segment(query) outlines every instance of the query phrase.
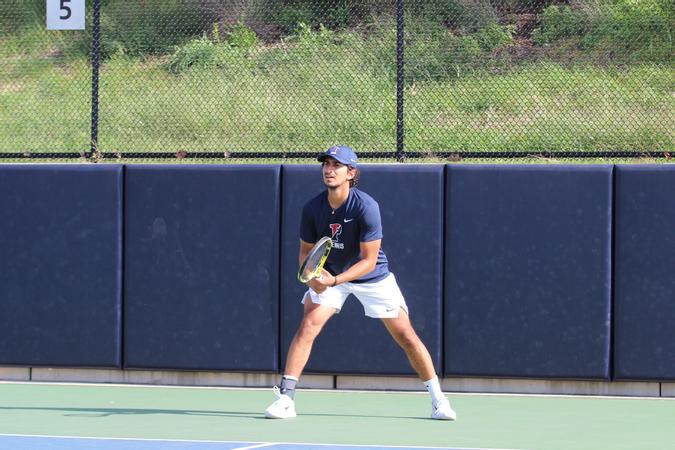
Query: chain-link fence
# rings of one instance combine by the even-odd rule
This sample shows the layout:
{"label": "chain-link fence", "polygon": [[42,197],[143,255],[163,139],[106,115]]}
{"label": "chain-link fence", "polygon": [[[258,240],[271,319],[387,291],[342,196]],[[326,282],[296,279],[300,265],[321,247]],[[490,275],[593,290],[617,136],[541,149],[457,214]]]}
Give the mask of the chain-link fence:
{"label": "chain-link fence", "polygon": [[[0,6],[0,158],[81,158],[111,161],[149,159],[236,161],[289,161],[309,157],[337,142],[350,145],[369,160],[465,160],[473,158],[510,158],[534,155],[559,157],[633,157],[643,155],[669,159],[673,148],[675,124],[675,85],[672,35],[675,8],[670,0],[425,0],[87,0],[85,31],[47,31],[45,0],[5,0]],[[57,8],[73,7],[70,0],[53,0]]]}

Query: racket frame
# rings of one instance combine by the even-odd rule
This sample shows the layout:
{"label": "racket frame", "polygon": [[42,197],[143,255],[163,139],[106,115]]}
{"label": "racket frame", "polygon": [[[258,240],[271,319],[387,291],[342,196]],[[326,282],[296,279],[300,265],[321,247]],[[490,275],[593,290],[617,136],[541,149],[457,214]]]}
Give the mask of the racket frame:
{"label": "racket frame", "polygon": [[[332,238],[326,236],[317,241],[310,251],[300,267],[297,275],[298,279],[301,283],[306,283],[315,278],[319,277],[329,254],[332,248],[333,243]],[[316,253],[320,247],[324,245],[327,241],[327,244],[319,261],[315,270],[310,273],[306,276],[303,275],[310,260]]]}

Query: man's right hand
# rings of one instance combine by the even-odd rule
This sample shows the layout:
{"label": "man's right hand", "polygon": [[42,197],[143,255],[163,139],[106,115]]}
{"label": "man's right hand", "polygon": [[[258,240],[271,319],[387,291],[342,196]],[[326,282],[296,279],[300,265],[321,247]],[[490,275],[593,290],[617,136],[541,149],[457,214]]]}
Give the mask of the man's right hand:
{"label": "man's right hand", "polygon": [[317,293],[320,294],[325,291],[328,287],[332,285],[334,278],[331,274],[324,269],[322,269],[322,274],[321,278],[314,278],[306,284]]}

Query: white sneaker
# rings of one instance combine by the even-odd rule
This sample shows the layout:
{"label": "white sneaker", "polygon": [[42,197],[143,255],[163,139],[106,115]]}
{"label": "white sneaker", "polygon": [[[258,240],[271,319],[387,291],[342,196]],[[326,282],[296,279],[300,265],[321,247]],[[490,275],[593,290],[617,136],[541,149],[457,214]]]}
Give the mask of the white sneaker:
{"label": "white sneaker", "polygon": [[278,387],[274,385],[273,392],[278,399],[266,409],[264,414],[266,418],[277,419],[284,419],[296,417],[295,405],[293,399],[287,395],[281,394]]}
{"label": "white sneaker", "polygon": [[456,420],[456,413],[451,407],[449,402],[447,398],[445,398],[435,405],[432,402],[432,409],[431,418],[441,420],[449,420],[453,421]]}

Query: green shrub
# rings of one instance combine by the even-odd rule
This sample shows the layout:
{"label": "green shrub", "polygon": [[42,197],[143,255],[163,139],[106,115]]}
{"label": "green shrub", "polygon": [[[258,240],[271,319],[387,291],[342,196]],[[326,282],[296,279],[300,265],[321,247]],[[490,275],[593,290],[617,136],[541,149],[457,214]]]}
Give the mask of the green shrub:
{"label": "green shrub", "polygon": [[331,30],[327,28],[322,24],[320,24],[318,30],[313,30],[310,25],[300,22],[297,26],[293,34],[286,41],[296,43],[303,47],[320,47],[332,44],[334,41],[335,33]]}
{"label": "green shrub", "polygon": [[301,3],[297,4],[283,5],[278,2],[274,2],[267,11],[267,20],[279,26],[286,35],[294,32],[299,23],[312,24],[315,22],[314,12],[306,5]]}
{"label": "green shrub", "polygon": [[[338,0],[329,2],[312,0],[288,0],[281,2],[277,0],[269,0],[265,4],[265,12],[266,20],[279,26],[285,34],[292,34],[300,22],[315,28],[322,24],[333,30],[342,30],[364,22],[373,13],[382,13],[381,9],[383,5],[381,1]],[[395,15],[394,5],[385,0],[385,4],[391,7],[390,14]]]}
{"label": "green shrub", "polygon": [[179,45],[193,37],[202,35],[207,30],[207,26],[214,22],[214,17],[208,15],[206,11],[199,10],[187,0],[151,0],[140,2],[133,2],[118,0],[110,0],[101,10],[101,38],[102,54],[106,56],[121,51],[127,54],[137,56],[151,54],[161,54],[170,52],[174,46]]}
{"label": "green shrub", "polygon": [[234,73],[252,69],[251,62],[247,59],[246,54],[239,49],[228,44],[221,44],[215,43],[205,36],[202,37],[194,39],[181,46],[175,48],[174,53],[166,66],[169,71],[175,74],[180,74],[192,69],[221,70],[225,70]]}
{"label": "green shrub", "polygon": [[452,79],[474,70],[488,67],[492,62],[492,52],[510,44],[515,31],[512,26],[501,26],[496,23],[492,23],[473,33],[456,34],[440,23],[416,23],[412,22],[409,27],[405,52],[406,64],[406,78],[412,82],[419,80],[437,80]]}
{"label": "green shrub", "polygon": [[540,27],[534,30],[532,35],[534,42],[540,45],[548,44],[567,37],[581,35],[588,19],[582,13],[574,11],[567,5],[561,7],[557,5],[550,5],[544,9],[541,18]]}
{"label": "green shrub", "polygon": [[597,2],[585,0],[589,2],[580,4],[576,10],[568,6],[561,7],[554,5],[545,8],[542,15],[540,26],[533,34],[534,41],[539,45],[551,44],[566,38],[577,37],[582,50],[610,55],[616,61],[624,62],[639,61],[665,62],[672,58],[672,33],[675,10],[672,2],[668,0],[610,0],[606,2]]}
{"label": "green shrub", "polygon": [[453,67],[456,74],[459,75],[463,68],[472,66],[481,53],[481,46],[478,40],[473,36],[462,36],[457,38],[452,39],[448,48],[448,52],[445,59],[448,64]]}
{"label": "green shrub", "polygon": [[3,0],[0,4],[0,38],[7,34],[13,34],[28,29],[34,29],[37,25],[44,29],[44,21],[46,6],[45,0]]}
{"label": "green shrub", "polygon": [[416,2],[409,6],[406,14],[411,20],[422,21],[435,21],[439,23],[445,24],[464,33],[475,32],[493,23],[497,23],[497,13],[489,0],[427,0]]}
{"label": "green shrub", "polygon": [[252,29],[248,27],[241,21],[235,24],[231,32],[228,33],[227,42],[232,47],[247,51],[256,47],[258,41],[256,33]]}
{"label": "green shrub", "polygon": [[614,4],[603,10],[590,32],[581,41],[582,48],[611,51],[620,58],[630,60],[669,61],[672,56],[672,33],[675,17],[675,8],[672,2],[663,0],[617,0]]}
{"label": "green shrub", "polygon": [[489,51],[499,48],[511,43],[513,39],[513,35],[515,32],[515,27],[509,26],[504,27],[494,23],[492,23],[475,33],[474,37],[482,50]]}
{"label": "green shrub", "polygon": [[218,49],[214,43],[206,37],[196,39],[192,40],[182,46],[177,48],[168,65],[168,69],[174,73],[180,73],[194,67],[205,68],[212,68],[216,66]]}
{"label": "green shrub", "polygon": [[321,11],[320,21],[328,26],[328,27],[336,29],[343,29],[355,24],[356,20],[355,7],[348,1],[342,1],[328,8],[324,7]]}

